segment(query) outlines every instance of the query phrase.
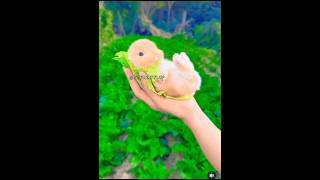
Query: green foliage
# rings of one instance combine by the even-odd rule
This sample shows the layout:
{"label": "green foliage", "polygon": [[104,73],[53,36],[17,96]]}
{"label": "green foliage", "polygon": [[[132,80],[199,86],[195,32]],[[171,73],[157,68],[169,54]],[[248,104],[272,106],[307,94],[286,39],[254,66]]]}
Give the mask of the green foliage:
{"label": "green foliage", "polygon": [[103,4],[112,12],[114,17],[113,20],[113,24],[115,31],[118,35],[133,34],[148,35],[152,34],[150,29],[146,28],[144,22],[140,20],[143,10],[144,14],[151,20],[153,25],[159,29],[170,33],[176,36],[175,32],[176,28],[182,23],[183,13],[185,11],[187,16],[185,20],[188,22],[182,29],[182,33],[191,41],[193,41],[199,46],[212,48],[219,52],[220,52],[221,33],[221,5],[220,1],[171,1],[171,6],[169,6],[170,2],[165,1],[108,1]]}
{"label": "green foliage", "polygon": [[[169,178],[172,173],[177,171],[182,178],[207,178],[207,173],[215,170],[206,159],[191,131],[179,118],[152,110],[150,107],[140,100],[135,98],[131,90],[127,79],[122,69],[122,65],[113,59],[115,54],[120,51],[126,51],[132,42],[141,38],[147,38],[155,42],[159,48],[163,50],[166,58],[171,59],[174,53],[182,52],[186,52],[194,64],[195,68],[199,73],[202,79],[202,83],[201,90],[196,93],[195,98],[203,110],[217,127],[221,128],[220,87],[219,77],[210,77],[204,69],[211,65],[220,66],[220,59],[214,50],[205,48],[201,48],[197,46],[192,42],[178,37],[170,39],[165,39],[160,37],[129,35],[115,40],[101,51],[99,58],[99,92],[100,96],[99,141],[99,176],[102,178],[113,172],[113,167],[121,165],[124,160],[130,156],[129,160],[133,167],[129,170],[138,178]],[[174,152],[182,154],[183,159],[177,162],[176,168],[169,169],[165,166],[164,161],[169,154]],[[170,134],[178,142],[170,148],[165,137]],[[127,138],[123,139],[119,138],[124,134],[127,134]],[[169,120],[162,120],[165,116]]]}
{"label": "green foliage", "polygon": [[131,169],[131,171],[139,177],[139,179],[168,179],[170,175],[174,170],[172,169],[167,170],[167,169],[162,161],[156,161],[156,162],[149,159],[150,160],[146,160],[141,163],[141,167],[137,166]]}
{"label": "green foliage", "polygon": [[221,24],[220,22],[215,20],[210,20],[212,21],[206,22],[204,23],[196,26],[194,30],[194,37],[197,45],[213,48],[219,51],[220,53],[220,49],[221,45],[220,46],[221,40]]}
{"label": "green foliage", "polygon": [[120,24],[122,24],[124,29],[123,29],[126,34],[129,34],[132,30],[133,32],[133,25],[138,18],[139,2],[135,1],[106,1],[105,4],[107,9],[111,11],[114,16],[113,20],[112,21],[117,30],[118,29],[119,29]]}
{"label": "green foliage", "polygon": [[[102,6],[100,6],[99,9],[99,52],[100,52],[102,48],[106,47],[115,37],[115,33],[114,33],[112,25],[112,21],[113,17],[111,11],[110,11],[106,9]],[[102,3],[101,1],[100,3]]]}

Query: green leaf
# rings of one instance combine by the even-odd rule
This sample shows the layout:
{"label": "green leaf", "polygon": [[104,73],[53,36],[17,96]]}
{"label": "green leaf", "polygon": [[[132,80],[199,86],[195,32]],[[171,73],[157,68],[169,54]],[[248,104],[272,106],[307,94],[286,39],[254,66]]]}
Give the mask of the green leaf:
{"label": "green leaf", "polygon": [[180,144],[174,144],[172,148],[172,151],[175,152],[184,152],[188,151],[188,147],[187,149],[184,145]]}
{"label": "green leaf", "polygon": [[123,67],[128,68],[129,68],[128,59],[128,53],[123,51],[118,52],[116,53],[114,58],[112,59],[119,61],[122,65]]}

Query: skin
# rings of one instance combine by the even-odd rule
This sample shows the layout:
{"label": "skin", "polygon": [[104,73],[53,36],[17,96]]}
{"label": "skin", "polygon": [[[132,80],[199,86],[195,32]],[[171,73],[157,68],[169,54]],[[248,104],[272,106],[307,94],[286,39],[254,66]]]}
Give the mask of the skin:
{"label": "skin", "polygon": [[[172,114],[182,119],[187,126],[191,129],[194,135],[205,155],[211,164],[221,173],[221,132],[210,120],[201,109],[195,99],[181,101],[177,100],[168,99],[157,95],[147,88],[146,80],[142,78],[143,89],[142,90],[135,79],[130,80],[130,77],[133,75],[130,69],[125,68],[124,71],[129,81],[132,90],[136,96],[147,104],[153,109],[159,111]],[[139,75],[144,76],[144,74],[142,73]]]}

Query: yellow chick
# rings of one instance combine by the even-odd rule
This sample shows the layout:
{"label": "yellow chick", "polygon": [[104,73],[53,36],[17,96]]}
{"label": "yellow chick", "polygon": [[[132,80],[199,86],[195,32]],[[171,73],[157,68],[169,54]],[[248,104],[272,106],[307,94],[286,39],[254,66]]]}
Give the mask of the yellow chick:
{"label": "yellow chick", "polygon": [[152,79],[154,86],[157,91],[165,91],[167,95],[175,97],[194,95],[196,91],[200,89],[201,83],[201,78],[195,70],[193,65],[188,56],[183,52],[179,54],[175,53],[172,58],[172,61],[165,59],[163,51],[158,48],[155,43],[147,39],[139,39],[131,44],[128,50],[128,58],[136,67],[141,68],[145,68],[152,65],[157,61],[161,61],[158,77],[163,77],[161,78],[156,78]]}

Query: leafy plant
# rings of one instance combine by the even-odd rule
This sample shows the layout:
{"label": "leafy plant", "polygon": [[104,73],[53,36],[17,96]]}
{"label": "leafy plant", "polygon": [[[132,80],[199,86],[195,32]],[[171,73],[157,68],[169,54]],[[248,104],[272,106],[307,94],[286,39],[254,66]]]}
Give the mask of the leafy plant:
{"label": "leafy plant", "polygon": [[210,20],[212,21],[205,22],[201,24],[196,26],[194,29],[194,37],[197,45],[214,48],[215,49],[219,52],[221,51],[220,46],[221,48],[220,42],[221,44],[221,24],[220,22],[215,20]]}
{"label": "leafy plant", "polygon": [[115,34],[112,27],[112,23],[113,17],[111,11],[107,10],[103,5],[103,2],[99,2],[99,52],[100,52],[102,48],[106,47],[115,37]]}
{"label": "leafy plant", "polygon": [[[221,110],[220,85],[219,76],[213,77],[208,74],[205,69],[213,64],[216,68],[211,71],[217,70],[221,63],[218,53],[211,49],[199,47],[189,40],[176,38],[168,39],[150,36],[128,35],[117,39],[113,41],[107,46],[102,48],[99,58],[99,83],[100,105],[99,130],[99,175],[102,179],[113,172],[113,168],[122,164],[127,157],[132,165],[131,172],[138,178],[169,178],[174,172],[178,172],[182,178],[207,178],[207,173],[215,170],[206,159],[200,147],[194,137],[191,131],[179,118],[152,110],[148,105],[135,97],[131,90],[127,79],[123,72],[121,64],[113,60],[115,53],[121,51],[126,51],[132,42],[141,38],[147,38],[155,42],[159,48],[163,50],[166,58],[171,59],[174,53],[182,52],[186,52],[194,64],[195,68],[199,73],[202,79],[202,83],[201,90],[196,93],[195,97],[200,106],[217,127],[221,128]],[[180,153],[184,158],[176,163],[176,168],[167,168],[164,163],[166,158],[172,153]],[[178,142],[170,147],[165,137],[170,135]],[[127,138],[121,138],[125,134]]]}

